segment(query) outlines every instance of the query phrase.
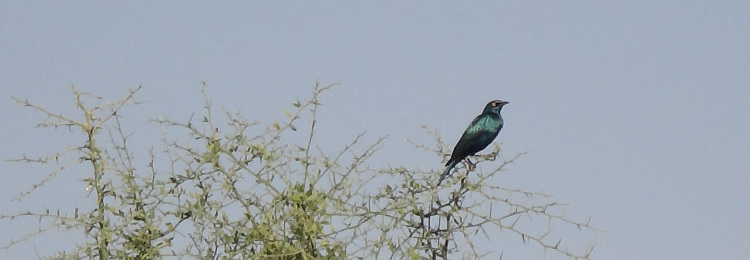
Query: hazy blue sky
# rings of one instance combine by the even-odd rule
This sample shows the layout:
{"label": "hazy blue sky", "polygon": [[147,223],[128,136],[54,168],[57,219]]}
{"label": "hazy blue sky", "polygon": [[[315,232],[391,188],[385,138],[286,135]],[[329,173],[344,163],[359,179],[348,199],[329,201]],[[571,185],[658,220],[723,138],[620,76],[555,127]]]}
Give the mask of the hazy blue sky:
{"label": "hazy blue sky", "polygon": [[[403,141],[408,138],[429,143],[431,139],[417,126],[424,124],[435,128],[453,145],[469,122],[490,99],[510,100],[503,112],[506,124],[497,141],[502,141],[504,159],[524,151],[530,152],[508,168],[501,185],[549,192],[555,200],[569,203],[568,213],[607,231],[596,238],[593,256],[598,259],[747,259],[750,255],[750,100],[750,1],[486,1],[469,4],[427,1],[383,1],[354,4],[348,1],[286,3],[266,2],[200,3],[170,2],[134,2],[120,3],[51,1],[42,3],[7,1],[0,4],[0,109],[2,117],[2,159],[60,149],[80,141],[62,133],[32,128],[43,117],[12,103],[10,96],[28,98],[60,112],[76,113],[69,90],[71,84],[116,100],[141,83],[145,87],[138,97],[151,103],[127,110],[132,132],[145,140],[159,134],[157,126],[145,121],[164,114],[185,121],[193,111],[201,110],[200,79],[208,81],[213,102],[265,122],[285,117],[282,112],[298,97],[307,97],[317,78],[322,84],[340,82],[342,86],[324,96],[319,128],[322,145],[333,149],[366,129],[370,140],[389,134],[385,149],[371,163],[377,165],[404,165],[441,171],[443,165],[433,156],[426,156]],[[76,173],[64,174],[22,204],[9,201],[46,173],[41,169],[2,162],[0,166],[0,211],[4,213],[79,203],[86,198]],[[12,233],[34,230],[35,221],[0,222],[0,244],[6,244]],[[37,251],[46,255],[76,242],[60,238],[35,241]],[[0,254],[1,259],[34,257],[33,242]],[[505,259],[527,259],[507,252]],[[145,142],[136,151],[148,151]]]}

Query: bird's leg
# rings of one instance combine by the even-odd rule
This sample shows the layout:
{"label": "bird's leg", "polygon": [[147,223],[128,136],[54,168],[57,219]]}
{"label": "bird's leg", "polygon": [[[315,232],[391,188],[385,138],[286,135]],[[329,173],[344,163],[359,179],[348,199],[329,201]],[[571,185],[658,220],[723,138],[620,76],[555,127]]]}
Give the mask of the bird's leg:
{"label": "bird's leg", "polygon": [[475,170],[476,166],[476,164],[472,162],[471,161],[469,158],[466,158],[466,160],[468,163],[468,171],[471,172]]}

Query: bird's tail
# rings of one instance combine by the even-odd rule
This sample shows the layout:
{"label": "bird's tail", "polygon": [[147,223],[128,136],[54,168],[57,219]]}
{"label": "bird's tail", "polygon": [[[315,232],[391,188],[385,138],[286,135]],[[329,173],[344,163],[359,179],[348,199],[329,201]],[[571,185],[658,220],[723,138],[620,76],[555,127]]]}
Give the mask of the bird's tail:
{"label": "bird's tail", "polygon": [[443,180],[451,171],[457,163],[457,161],[452,161],[447,164],[446,168],[440,177],[440,178],[437,185],[439,186],[440,184]]}

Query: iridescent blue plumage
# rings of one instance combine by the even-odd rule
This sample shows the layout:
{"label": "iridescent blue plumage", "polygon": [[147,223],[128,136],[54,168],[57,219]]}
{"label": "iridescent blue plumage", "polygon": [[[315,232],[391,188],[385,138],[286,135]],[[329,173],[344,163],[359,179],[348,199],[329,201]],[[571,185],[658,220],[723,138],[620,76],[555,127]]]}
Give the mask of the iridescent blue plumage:
{"label": "iridescent blue plumage", "polygon": [[467,128],[456,145],[449,160],[446,164],[446,168],[439,179],[438,186],[455,166],[459,162],[468,156],[473,155],[487,147],[497,136],[503,126],[503,120],[500,112],[503,106],[509,102],[499,100],[495,100],[488,103],[481,114],[474,119]]}

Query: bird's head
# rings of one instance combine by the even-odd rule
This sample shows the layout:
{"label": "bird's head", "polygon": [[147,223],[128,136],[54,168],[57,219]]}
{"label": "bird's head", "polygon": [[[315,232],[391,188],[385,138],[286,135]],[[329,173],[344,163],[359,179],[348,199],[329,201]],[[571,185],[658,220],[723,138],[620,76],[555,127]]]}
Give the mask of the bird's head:
{"label": "bird's head", "polygon": [[492,113],[499,114],[503,106],[509,103],[510,102],[499,100],[494,100],[490,102],[489,102],[484,109],[483,113]]}

